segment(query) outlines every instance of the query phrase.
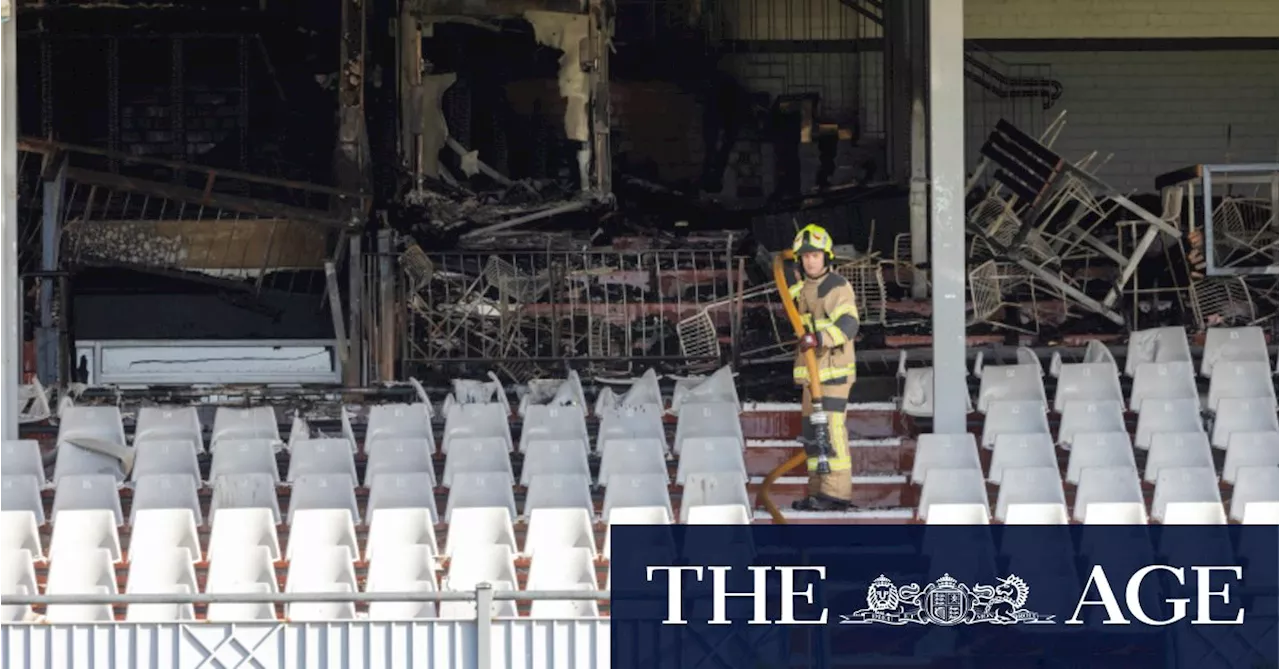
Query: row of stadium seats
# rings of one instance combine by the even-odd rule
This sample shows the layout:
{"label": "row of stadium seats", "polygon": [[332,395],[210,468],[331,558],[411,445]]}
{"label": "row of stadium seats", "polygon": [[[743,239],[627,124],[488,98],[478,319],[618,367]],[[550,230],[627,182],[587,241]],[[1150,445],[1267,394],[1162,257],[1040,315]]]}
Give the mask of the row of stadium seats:
{"label": "row of stadium seats", "polygon": [[[47,562],[46,594],[90,594],[116,591],[115,565],[127,565],[126,592],[196,592],[196,568],[207,569],[204,593],[274,592],[278,588],[273,563],[286,563],[286,592],[352,592],[364,570],[367,591],[471,590],[483,581],[505,589],[519,589],[515,560],[529,559],[526,589],[597,589],[596,560],[610,555],[609,528],[615,524],[747,524],[751,515],[737,394],[703,386],[726,381],[721,374],[702,386],[686,385],[678,411],[675,447],[668,449],[661,404],[634,402],[644,386],[600,409],[601,425],[592,454],[580,404],[554,407],[524,403],[520,445],[512,443],[505,400],[465,404],[450,400],[443,444],[444,469],[437,483],[429,406],[420,404],[371,407],[362,449],[350,438],[314,438],[296,419],[288,446],[280,442],[272,409],[218,409],[207,457],[193,410],[174,408],[140,410],[129,463],[109,453],[125,446],[119,411],[111,407],[69,407],[63,410],[53,477],[47,481],[36,441],[4,442],[0,593],[37,592],[34,566]],[[371,603],[367,616],[382,619],[474,615],[474,604]],[[275,619],[276,608],[266,604],[211,604],[205,615],[210,620]],[[352,604],[294,604],[284,614],[294,620],[348,619],[356,614]],[[194,617],[196,607],[146,604],[127,607],[128,620],[174,620]],[[109,606],[49,606],[45,616],[52,621],[110,620]],[[529,614],[552,617],[599,614],[595,602],[538,602]],[[673,511],[667,460],[670,453],[676,461],[675,484],[682,487],[678,519]],[[47,549],[40,533],[46,519],[41,489],[53,487]],[[511,453],[523,451],[519,512]],[[368,495],[362,510],[357,493],[358,459],[362,459]],[[4,607],[5,620],[30,619],[28,607]],[[202,503],[201,462],[208,458],[210,496]],[[444,517],[437,517],[436,483],[447,490]],[[497,602],[495,615],[513,614],[514,602]],[[597,519],[592,489],[603,490],[602,512]],[[436,541],[439,521],[450,527],[442,546]],[[283,515],[278,493],[289,494]],[[288,458],[284,476],[278,466],[279,458]],[[599,459],[594,479],[588,459]],[[599,542],[596,523],[605,525]]]}
{"label": "row of stadium seats", "polygon": [[[1057,385],[1052,407],[1047,400],[1041,363],[1031,351],[1022,348],[1014,365],[985,365],[979,353],[973,373],[980,378],[977,407],[982,419],[981,436],[925,434],[918,440],[911,480],[921,486],[917,517],[929,523],[987,523],[992,516],[987,484],[997,487],[994,520],[1009,523],[1063,523],[1134,524],[1152,520],[1167,524],[1276,523],[1280,505],[1280,434],[1272,363],[1260,328],[1210,329],[1198,370],[1209,386],[1203,397],[1185,335],[1179,328],[1162,328],[1133,334],[1123,373],[1106,347],[1091,343],[1080,362],[1066,362],[1056,353],[1049,367]],[[908,386],[930,380],[931,371],[909,370]],[[925,396],[909,387],[904,390],[904,410],[911,412],[911,399]],[[1049,411],[1060,414],[1056,434],[1050,428]],[[1125,409],[1136,414],[1136,428],[1131,435]],[[1122,389],[1123,377],[1133,379],[1127,402]],[[1224,505],[1223,490],[1230,492],[1229,507]],[[986,468],[982,464],[984,449],[990,456]],[[915,410],[932,409],[916,402]],[[1143,484],[1152,491],[1149,502]]]}

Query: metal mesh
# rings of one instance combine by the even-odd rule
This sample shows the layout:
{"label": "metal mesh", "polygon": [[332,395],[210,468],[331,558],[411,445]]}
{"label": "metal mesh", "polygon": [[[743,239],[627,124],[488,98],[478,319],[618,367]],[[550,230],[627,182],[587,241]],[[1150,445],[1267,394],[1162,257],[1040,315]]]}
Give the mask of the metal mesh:
{"label": "metal mesh", "polygon": [[973,313],[973,322],[984,322],[1000,310],[1003,305],[1000,288],[999,273],[995,260],[989,260],[980,264],[969,272],[969,282]]}
{"label": "metal mesh", "polygon": [[870,323],[884,324],[886,316],[886,291],[880,262],[874,259],[857,261],[836,267],[836,272],[848,280],[853,288],[861,322],[865,324]]}
{"label": "metal mesh", "polygon": [[1227,327],[1251,324],[1256,318],[1256,313],[1248,286],[1241,277],[1209,277],[1191,283],[1190,289],[1193,312],[1198,326],[1202,329],[1209,327]]}
{"label": "metal mesh", "polygon": [[1224,197],[1213,213],[1215,240],[1214,248],[1216,265],[1227,267],[1240,264],[1258,265],[1276,262],[1277,249],[1280,244],[1280,233],[1277,229],[1275,212],[1270,201],[1260,198],[1230,197]]}
{"label": "metal mesh", "polygon": [[718,360],[720,356],[719,336],[714,322],[706,309],[678,323],[677,328],[682,353],[689,358],[713,358]]}
{"label": "metal mesh", "polygon": [[[428,256],[433,272],[408,303],[413,316],[407,322],[405,359],[408,364],[471,363],[509,366],[513,380],[524,381],[522,361],[548,367],[560,361],[573,361],[589,372],[632,372],[632,365],[681,367],[687,363],[676,324],[697,315],[705,306],[734,296],[738,285],[744,282],[741,264],[725,250],[672,250],[567,252],[550,250],[500,253],[462,252]],[[728,321],[714,321],[723,336]]]}

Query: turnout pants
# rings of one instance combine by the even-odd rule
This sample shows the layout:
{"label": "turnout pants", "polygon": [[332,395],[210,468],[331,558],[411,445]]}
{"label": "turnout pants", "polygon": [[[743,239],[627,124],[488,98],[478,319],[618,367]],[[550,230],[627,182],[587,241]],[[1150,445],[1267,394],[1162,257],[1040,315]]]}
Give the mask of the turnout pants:
{"label": "turnout pants", "polygon": [[[853,380],[849,379],[839,385],[822,385],[823,396],[819,400],[820,408],[828,413],[828,429],[834,454],[828,458],[831,473],[823,476],[817,473],[817,458],[808,458],[806,463],[809,476],[807,493],[811,496],[821,496],[844,501],[852,501],[851,463],[846,422],[846,411]],[[806,437],[812,436],[807,418],[814,410],[814,402],[808,385],[803,387],[802,414],[805,418],[801,425]]]}

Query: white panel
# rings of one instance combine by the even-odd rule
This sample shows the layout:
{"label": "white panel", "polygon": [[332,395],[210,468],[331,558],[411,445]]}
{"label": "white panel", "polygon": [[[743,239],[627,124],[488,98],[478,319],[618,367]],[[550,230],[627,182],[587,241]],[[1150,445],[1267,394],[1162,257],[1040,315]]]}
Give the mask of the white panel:
{"label": "white panel", "polygon": [[251,341],[196,341],[170,340],[152,342],[126,341],[77,342],[77,355],[90,356],[92,381],[101,384],[211,383],[323,383],[340,381],[340,371],[333,342],[309,340]]}
{"label": "white panel", "polygon": [[[267,669],[300,667],[358,669],[394,666],[470,669],[476,666],[476,623],[468,621],[308,623],[174,624],[126,623],[86,625],[38,625],[16,624],[0,626],[0,666],[36,668],[129,669],[207,666],[257,666]],[[568,669],[596,669],[610,666],[609,620],[543,621],[523,620],[495,620],[492,632],[492,666],[513,669],[563,668]]]}

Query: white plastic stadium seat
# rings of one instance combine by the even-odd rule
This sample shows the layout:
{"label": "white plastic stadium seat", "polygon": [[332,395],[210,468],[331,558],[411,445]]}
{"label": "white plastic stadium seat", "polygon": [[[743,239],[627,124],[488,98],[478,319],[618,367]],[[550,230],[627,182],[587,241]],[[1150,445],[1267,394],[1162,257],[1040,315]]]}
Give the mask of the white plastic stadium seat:
{"label": "white plastic stadium seat", "polygon": [[348,474],[354,482],[357,478],[352,445],[347,439],[304,439],[291,443],[290,448],[290,460],[287,479],[292,482],[302,475],[309,474]]}
{"label": "white plastic stadium seat", "polygon": [[481,439],[492,438],[501,440],[509,451],[514,450],[510,430],[508,409],[505,403],[489,403],[487,404],[453,404],[446,410],[446,421],[442,447],[443,453],[448,454],[454,441],[460,439]]}
{"label": "white plastic stadium seat", "polygon": [[1226,457],[1222,470],[1222,481],[1235,484],[1237,471],[1243,467],[1265,467],[1280,468],[1280,450],[1277,446],[1280,442],[1280,433],[1271,431],[1254,433],[1238,432],[1232,433],[1228,444]]}
{"label": "white plastic stadium seat", "polygon": [[985,525],[990,524],[990,517],[987,507],[981,504],[971,503],[943,503],[931,505],[926,524],[933,525]]}
{"label": "white plastic stadium seat", "polygon": [[976,438],[970,432],[958,435],[936,434],[921,434],[918,439],[912,473],[912,483],[924,484],[931,469],[972,469],[981,471],[981,467]]}
{"label": "white plastic stadium seat", "polygon": [[737,505],[747,509],[752,507],[746,488],[741,479],[736,473],[691,474],[686,481],[682,492],[681,505],[681,522],[687,522],[690,510],[698,507],[709,506]]}
{"label": "white plastic stadium seat", "polygon": [[34,512],[26,510],[0,510],[0,549],[24,550],[37,559],[44,559],[45,555],[40,536],[39,529]]}
{"label": "white plastic stadium seat", "polygon": [[[528,590],[594,590],[597,586],[593,552],[583,548],[547,549],[532,558],[527,585]],[[589,617],[599,617],[598,604],[593,600],[552,601],[548,600],[536,600],[531,604],[530,617],[559,619]]]}
{"label": "white plastic stadium seat", "polygon": [[265,474],[272,476],[273,482],[281,482],[276,454],[280,443],[267,439],[252,439],[224,438],[214,447],[210,472],[210,478],[226,475]]}
{"label": "white plastic stadium seat", "polygon": [[536,440],[552,440],[562,442],[569,442],[579,445],[584,453],[591,449],[584,414],[579,407],[532,405],[525,409],[519,446],[520,452],[525,453],[530,442]]}
{"label": "white plastic stadium seat", "polygon": [[982,446],[989,449],[995,446],[996,435],[1009,434],[1051,434],[1046,413],[1047,405],[1037,400],[1001,400],[989,402],[983,426]]}
{"label": "white plastic stadium seat", "polygon": [[197,525],[203,524],[197,488],[197,481],[188,474],[171,474],[167,475],[147,475],[135,481],[130,524],[134,523],[137,512],[152,509],[180,509],[189,511]]}
{"label": "white plastic stadium seat", "polygon": [[[51,559],[46,585],[46,595],[75,595],[114,594],[118,592],[112,556],[106,549],[62,552]],[[79,623],[110,622],[114,620],[110,605],[74,604],[48,605],[46,616],[49,623]]]}
{"label": "white plastic stadium seat", "polygon": [[0,445],[0,476],[13,476],[26,475],[33,476],[43,484],[46,478],[43,460],[38,442],[34,440],[5,440]]}
{"label": "white plastic stadium seat", "polygon": [[531,440],[525,446],[524,463],[521,472],[521,485],[527,486],[532,478],[537,475],[554,474],[569,474],[590,476],[588,453],[581,445],[574,441],[548,440]]}
{"label": "white plastic stadium seat", "polygon": [[428,455],[435,452],[435,443],[431,425],[432,410],[429,404],[417,403],[415,404],[398,404],[376,405],[370,408],[366,426],[364,449],[366,453],[373,454],[373,446],[386,441],[409,440],[426,440]]}
{"label": "white plastic stadium seat", "polygon": [[977,406],[979,412],[988,413],[991,403],[1001,401],[1038,401],[1045,407],[1042,412],[1048,409],[1048,404],[1042,378],[1044,369],[1037,363],[993,366],[980,367],[981,380]]}
{"label": "white plastic stadium seat", "polygon": [[1066,481],[1072,484],[1079,484],[1082,470],[1086,468],[1127,467],[1131,469],[1136,477],[1137,467],[1128,432],[1118,431],[1101,433],[1077,433],[1073,438],[1073,442],[1068,461]]}
{"label": "white plastic stadium seat", "polygon": [[675,522],[668,487],[668,478],[665,474],[659,475],[655,474],[641,475],[615,475],[610,482],[610,486],[606,489],[602,511],[605,518],[609,517],[612,510],[623,508],[660,507],[664,508],[669,522]]}
{"label": "white plastic stadium seat", "polygon": [[109,474],[66,476],[59,480],[56,486],[52,510],[55,522],[60,511],[100,509],[108,510],[112,512],[117,525],[122,525],[124,521],[116,478]]}
{"label": "white plastic stadium seat", "polygon": [[116,520],[110,510],[102,509],[89,509],[85,510],[66,510],[57,514],[52,533],[49,549],[49,560],[55,560],[65,553],[77,553],[101,549],[106,550],[113,561],[120,561],[122,557],[121,544]]}
{"label": "white plastic stadium seat", "polygon": [[1016,468],[1051,468],[1056,476],[1058,471],[1058,462],[1051,435],[1047,434],[999,434],[996,438],[987,480],[996,484],[1002,484],[1004,472]]}
{"label": "white plastic stadium seat", "polygon": [[525,518],[529,518],[532,511],[544,508],[582,508],[593,514],[594,505],[591,498],[589,477],[581,475],[540,475],[532,478],[528,487],[523,510]]}
{"label": "white plastic stadium seat", "polygon": [[129,477],[134,481],[149,475],[181,474],[199,480],[201,475],[196,447],[187,440],[148,439],[135,442],[135,463]]}
{"label": "white plastic stadium seat", "polygon": [[580,548],[589,550],[593,559],[597,553],[591,515],[587,509],[577,508],[540,508],[529,514],[528,529],[525,536],[523,555],[533,557],[543,551],[564,548]]}
{"label": "white plastic stadium seat", "polygon": [[1062,487],[1060,472],[1056,466],[1011,467],[1004,470],[997,499],[995,518],[1005,523],[1009,506],[1032,505],[1059,505],[1065,510],[1065,495]]}
{"label": "white plastic stadium seat", "polygon": [[483,438],[456,438],[451,441],[441,482],[444,487],[453,487],[454,478],[459,474],[466,473],[487,474],[497,476],[505,476],[509,486],[514,483],[514,475],[512,470],[509,443],[497,437]]}
{"label": "white plastic stadium seat", "polygon": [[664,453],[667,449],[666,437],[662,421],[662,408],[657,404],[651,405],[618,407],[607,409],[601,417],[600,426],[597,433],[596,450],[602,454],[607,452],[610,441],[614,439],[658,439]]}
{"label": "white plastic stadium seat", "polygon": [[378,474],[371,482],[367,505],[367,514],[371,515],[377,511],[385,509],[419,509],[429,513],[434,523],[438,518],[438,513],[433,485],[434,479],[429,473],[388,473]]}
{"label": "white plastic stadium seat", "polygon": [[1233,398],[1268,398],[1273,408],[1276,403],[1275,383],[1269,364],[1259,361],[1246,362],[1222,361],[1215,366],[1215,373],[1210,383],[1207,409],[1216,412],[1219,403],[1222,399]]}
{"label": "white plastic stadium seat", "polygon": [[1162,433],[1153,434],[1144,472],[1144,482],[1155,483],[1158,477],[1159,472],[1166,468],[1191,467],[1206,467],[1212,469],[1214,465],[1213,457],[1207,436],[1200,432],[1184,433]]}
{"label": "white plastic stadium seat", "polygon": [[299,476],[293,483],[288,512],[288,520],[291,524],[296,511],[307,509],[345,509],[349,511],[354,522],[359,524],[361,519],[355,495],[353,478],[346,474],[317,474]]}
{"label": "white plastic stadium seat", "polygon": [[188,552],[190,562],[197,562],[203,559],[195,517],[189,509],[149,509],[136,511],[132,515],[133,528],[128,548],[132,557],[140,551],[166,550],[170,548],[179,548]]}
{"label": "white plastic stadium seat", "polygon": [[421,547],[427,550],[433,555],[439,551],[435,530],[435,517],[428,509],[392,508],[369,511],[369,531],[364,554],[366,560],[372,562],[385,556],[394,555],[407,548]]}
{"label": "white plastic stadium seat", "polygon": [[271,561],[278,560],[281,555],[276,523],[270,509],[259,508],[229,508],[223,509],[213,517],[211,532],[207,549],[210,563],[219,561],[224,555],[231,555],[259,547],[265,548]]}
{"label": "white plastic stadium seat", "polygon": [[1073,518],[1082,522],[1086,520],[1086,513],[1090,506],[1102,503],[1134,503],[1145,506],[1137,471],[1133,468],[1126,466],[1112,466],[1110,467],[1086,467],[1081,470],[1079,476],[1079,483],[1076,491]]}
{"label": "white plastic stadium seat", "polygon": [[1199,414],[1198,401],[1190,399],[1179,400],[1148,400],[1140,412],[1133,446],[1144,450],[1150,447],[1153,433],[1178,433],[1203,432],[1203,424]]}
{"label": "white plastic stadium seat", "polygon": [[432,456],[434,448],[431,442],[422,438],[393,438],[387,437],[373,444],[365,443],[365,450],[367,457],[365,472],[365,485],[370,487],[376,477],[383,474],[420,473],[428,475],[430,482],[429,487],[434,488],[436,484]]}
{"label": "white plastic stadium seat", "polygon": [[1204,349],[1202,354],[1200,370],[1202,376],[1211,378],[1215,376],[1220,365],[1225,362],[1260,362],[1269,367],[1270,361],[1265,334],[1259,326],[1229,328],[1207,328]]}
{"label": "white plastic stadium seat", "polygon": [[1130,336],[1126,355],[1125,374],[1131,377],[1135,376],[1137,367],[1145,363],[1182,362],[1191,362],[1192,358],[1186,332],[1183,328],[1175,326],[1149,329],[1133,332]]}
{"label": "white plastic stadium seat", "polygon": [[[670,509],[659,506],[651,506],[649,507],[620,507],[612,509],[605,515],[606,527],[603,554],[606,559],[610,558],[611,552],[611,532],[613,527],[617,525],[671,525]],[[668,557],[674,558],[675,552],[673,546]]]}
{"label": "white plastic stadium seat", "polygon": [[448,556],[453,556],[474,546],[486,546],[499,545],[506,546],[513,555],[518,550],[511,515],[505,507],[466,507],[453,510],[450,526],[454,528],[466,528],[462,531],[453,531],[448,534],[444,554]]}
{"label": "white plastic stadium seat", "polygon": [[293,561],[302,552],[309,552],[315,549],[337,546],[348,549],[351,561],[358,559],[359,553],[353,519],[346,509],[331,509],[305,509],[294,512],[290,524],[289,539],[285,555],[286,560]]}
{"label": "white plastic stadium seat", "polygon": [[1211,467],[1170,467],[1161,469],[1156,482],[1151,508],[1151,518],[1159,523],[1164,521],[1166,507],[1173,503],[1188,503],[1209,502],[1222,504],[1216,473]]}
{"label": "white plastic stadium seat", "polygon": [[19,510],[28,511],[34,514],[37,520],[37,524],[44,524],[45,520],[44,505],[40,495],[41,484],[39,479],[31,475],[0,476],[0,509],[7,511],[15,511]]}
{"label": "white plastic stadium seat", "polygon": [[159,441],[187,443],[193,451],[202,452],[204,448],[202,429],[196,407],[142,407],[138,411],[134,432],[134,445],[137,446],[145,442]]}
{"label": "white plastic stadium seat", "polygon": [[739,437],[723,436],[725,437],[691,437],[685,440],[683,447],[680,451],[677,467],[676,483],[681,486],[689,475],[699,473],[737,472],[741,474],[745,485],[747,477],[745,459]]}
{"label": "white plastic stadium seat", "polygon": [[1060,368],[1054,402],[1054,410],[1061,413],[1068,401],[1120,401],[1124,399],[1118,375],[1118,371],[1113,363],[1103,362],[1099,363],[1086,363],[1064,364]]}
{"label": "white plastic stadium seat", "polygon": [[209,447],[216,453],[219,443],[224,440],[267,440],[277,443],[277,449],[281,447],[280,436],[277,417],[272,407],[263,406],[244,409],[220,407],[216,410]]}
{"label": "white plastic stadium seat", "polygon": [[1129,407],[1132,412],[1143,412],[1143,402],[1153,400],[1168,400],[1185,399],[1194,400],[1199,406],[1199,394],[1196,386],[1193,363],[1187,361],[1181,362],[1146,363],[1137,366],[1130,395]]}
{"label": "white plastic stadium seat", "polygon": [[269,474],[242,474],[215,477],[213,481],[213,494],[210,505],[210,514],[207,522],[213,523],[219,510],[237,508],[263,508],[269,510],[273,519],[273,524],[281,522],[281,513],[274,478]]}
{"label": "white plastic stadium seat", "polygon": [[727,440],[737,444],[739,449],[746,448],[741,425],[739,405],[735,402],[718,402],[716,403],[694,403],[683,405],[678,414],[677,427],[674,445],[674,452],[680,455],[691,440],[712,439],[718,441]]}
{"label": "white plastic stadium seat", "polygon": [[608,442],[608,446],[601,456],[598,479],[601,486],[607,486],[611,477],[620,474],[667,474],[667,464],[663,442],[656,438],[631,439],[613,438]]}
{"label": "white plastic stadium seat", "polygon": [[1061,411],[1057,443],[1062,445],[1064,449],[1071,450],[1076,435],[1082,433],[1108,433],[1115,432],[1128,433],[1124,418],[1124,402],[1114,400],[1097,402],[1081,401],[1067,401]]}
{"label": "white plastic stadium seat", "polygon": [[1242,433],[1267,432],[1280,430],[1277,421],[1277,413],[1274,403],[1268,398],[1252,398],[1248,399],[1228,398],[1219,402],[1213,424],[1211,443],[1216,448],[1224,449],[1228,446],[1232,433]]}
{"label": "white plastic stadium seat", "polygon": [[937,468],[931,470],[921,489],[920,499],[917,512],[921,520],[927,521],[931,505],[936,504],[981,504],[990,515],[990,507],[981,469],[953,469]]}
{"label": "white plastic stadium seat", "polygon": [[1275,467],[1249,467],[1240,467],[1235,474],[1235,482],[1232,492],[1230,519],[1234,521],[1244,521],[1250,507],[1257,505],[1269,505],[1280,504],[1280,471]]}
{"label": "white plastic stadium seat", "polygon": [[517,516],[514,494],[509,478],[504,474],[482,474],[468,473],[455,476],[454,486],[450,489],[446,505],[445,522],[451,524],[453,511],[462,508],[485,507],[507,508],[513,523]]}

